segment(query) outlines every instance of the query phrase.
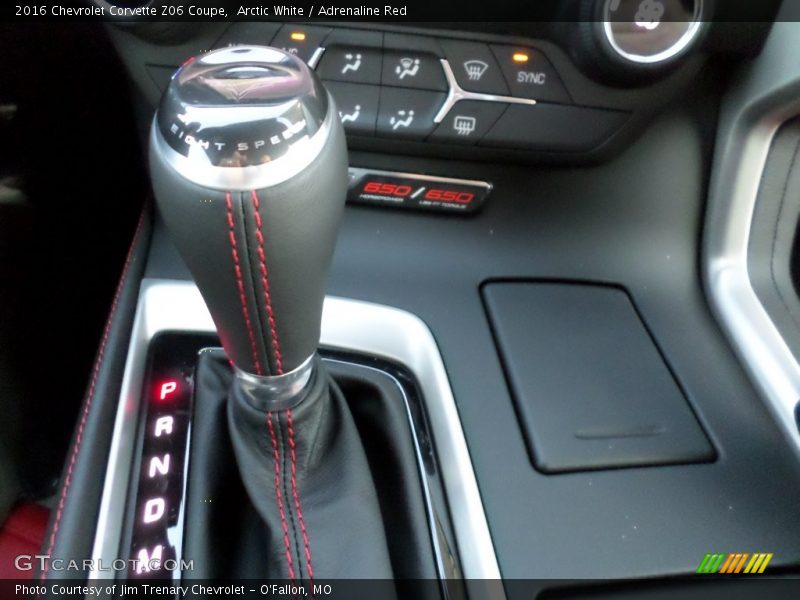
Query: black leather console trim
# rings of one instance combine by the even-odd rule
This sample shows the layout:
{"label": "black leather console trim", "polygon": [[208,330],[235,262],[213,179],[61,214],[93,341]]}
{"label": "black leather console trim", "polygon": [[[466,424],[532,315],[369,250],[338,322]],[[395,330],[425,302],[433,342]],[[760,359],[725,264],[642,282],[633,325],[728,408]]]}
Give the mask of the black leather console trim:
{"label": "black leather console trim", "polygon": [[68,579],[85,579],[85,571],[67,570],[53,571],[49,568],[55,558],[81,560],[91,555],[94,527],[96,523],[104,481],[105,461],[107,457],[137,299],[139,287],[148,251],[151,228],[151,213],[149,203],[143,207],[122,271],[109,314],[63,470],[54,508],[41,552],[50,558],[35,578],[42,582],[49,578]]}

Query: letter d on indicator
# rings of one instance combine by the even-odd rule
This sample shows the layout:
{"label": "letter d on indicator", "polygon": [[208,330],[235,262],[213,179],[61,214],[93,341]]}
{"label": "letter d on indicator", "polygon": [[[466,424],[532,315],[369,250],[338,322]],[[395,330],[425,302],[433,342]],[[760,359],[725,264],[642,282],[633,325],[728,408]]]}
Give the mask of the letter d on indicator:
{"label": "letter d on indicator", "polygon": [[163,498],[155,498],[147,501],[145,505],[143,519],[144,523],[151,523],[157,521],[164,515],[165,509],[165,503]]}

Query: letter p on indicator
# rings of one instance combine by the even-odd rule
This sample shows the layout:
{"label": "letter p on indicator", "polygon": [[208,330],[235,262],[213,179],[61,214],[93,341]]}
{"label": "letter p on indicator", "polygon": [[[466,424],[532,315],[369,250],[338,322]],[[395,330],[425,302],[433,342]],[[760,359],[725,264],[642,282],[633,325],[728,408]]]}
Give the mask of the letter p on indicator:
{"label": "letter p on indicator", "polygon": [[174,393],[177,389],[177,382],[173,380],[165,382],[160,385],[160,394],[159,396],[160,400],[165,400],[170,394]]}

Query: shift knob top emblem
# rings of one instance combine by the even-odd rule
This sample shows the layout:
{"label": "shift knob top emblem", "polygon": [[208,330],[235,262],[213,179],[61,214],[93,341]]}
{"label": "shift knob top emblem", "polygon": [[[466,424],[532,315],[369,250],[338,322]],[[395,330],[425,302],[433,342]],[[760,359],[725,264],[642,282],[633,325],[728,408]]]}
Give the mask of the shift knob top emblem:
{"label": "shift knob top emblem", "polygon": [[330,128],[331,102],[326,91],[313,72],[297,57],[274,48],[250,46],[235,46],[210,52],[189,60],[175,73],[159,107],[153,134],[155,148],[172,167],[193,183],[217,189],[244,190],[273,185],[292,176],[307,166],[322,149]]}

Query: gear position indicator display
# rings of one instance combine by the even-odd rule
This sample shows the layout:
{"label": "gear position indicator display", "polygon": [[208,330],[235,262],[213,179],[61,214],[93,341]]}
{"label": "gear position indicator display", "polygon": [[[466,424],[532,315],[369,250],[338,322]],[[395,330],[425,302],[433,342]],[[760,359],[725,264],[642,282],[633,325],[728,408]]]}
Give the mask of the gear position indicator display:
{"label": "gear position indicator display", "polygon": [[456,179],[414,174],[351,168],[349,172],[350,182],[348,196],[348,201],[355,203],[442,212],[471,213],[479,209],[493,189],[491,184],[481,181]]}
{"label": "gear position indicator display", "polygon": [[133,580],[179,580],[181,576],[183,523],[186,483],[185,478],[194,387],[194,368],[199,348],[216,345],[216,338],[209,336],[182,336],[164,333],[153,340],[150,354],[148,374],[143,387],[141,426],[138,442],[138,457],[131,483],[129,502],[133,509],[128,516],[128,533],[127,554],[129,567],[127,577]]}

